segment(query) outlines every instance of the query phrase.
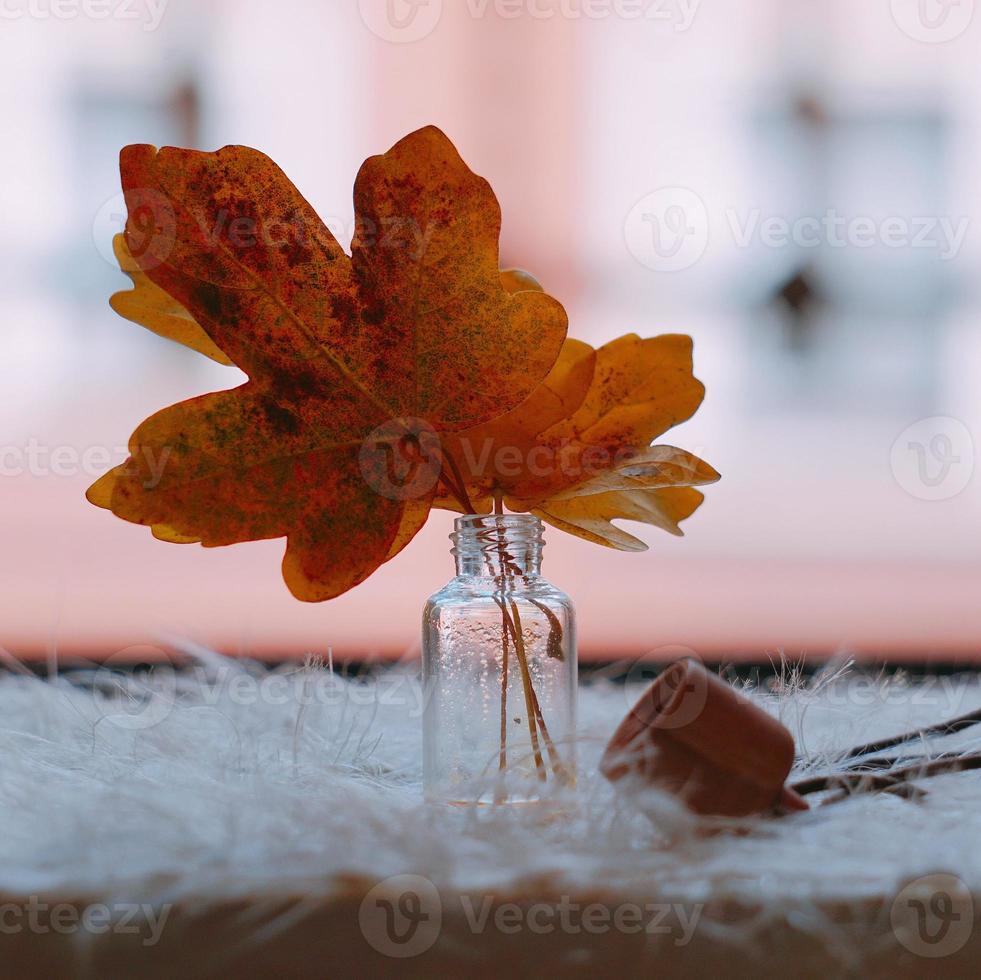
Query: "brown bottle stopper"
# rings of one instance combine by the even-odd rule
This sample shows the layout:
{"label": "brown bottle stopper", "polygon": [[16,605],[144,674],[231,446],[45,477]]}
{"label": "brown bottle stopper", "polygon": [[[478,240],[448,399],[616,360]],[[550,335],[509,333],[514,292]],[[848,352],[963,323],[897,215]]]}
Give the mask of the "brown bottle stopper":
{"label": "brown bottle stopper", "polygon": [[743,816],[779,809],[807,810],[809,804],[784,784],[794,761],[794,742],[790,730],[693,659],[680,660],[663,671],[645,692],[611,738],[600,764],[600,771],[612,781],[633,773],[679,796],[695,812],[706,815]]}

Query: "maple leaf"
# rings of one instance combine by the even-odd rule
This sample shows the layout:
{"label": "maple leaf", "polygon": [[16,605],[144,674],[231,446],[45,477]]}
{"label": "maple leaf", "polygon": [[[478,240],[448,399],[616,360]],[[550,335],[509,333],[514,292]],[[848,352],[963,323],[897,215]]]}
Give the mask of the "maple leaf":
{"label": "maple leaf", "polygon": [[567,329],[560,303],[537,290],[505,290],[498,267],[499,205],[486,181],[472,173],[440,130],[430,127],[405,137],[385,154],[367,159],[354,184],[356,231],[349,257],[281,170],[256,149],[234,146],[211,153],[136,145],[121,151],[122,182],[129,212],[124,240],[116,252],[136,289],[113,297],[116,310],[153,330],[242,369],[250,380],[236,388],[200,396],[164,409],[142,423],[130,438],[130,459],[101,478],[88,491],[89,500],[175,544],[195,542],[208,546],[287,536],[283,575],[294,596],[311,602],[334,597],[356,585],[411,540],[428,516],[441,463],[430,441],[441,434],[480,423],[514,408],[542,382],[558,356]]}
{"label": "maple leaf", "polygon": [[[691,338],[668,334],[646,340],[630,333],[595,350],[580,341],[567,340],[549,376],[521,405],[495,420],[447,437],[447,451],[461,460],[467,489],[477,512],[488,512],[497,501],[511,510],[532,513],[556,527],[586,539],[622,550],[645,550],[645,543],[611,523],[617,519],[641,521],[680,536],[679,523],[693,513],[704,497],[692,487],[718,481],[719,475],[711,466],[684,450],[650,442],[693,414],[704,396],[704,387],[692,374]],[[457,511],[458,503],[441,494],[436,506]]]}

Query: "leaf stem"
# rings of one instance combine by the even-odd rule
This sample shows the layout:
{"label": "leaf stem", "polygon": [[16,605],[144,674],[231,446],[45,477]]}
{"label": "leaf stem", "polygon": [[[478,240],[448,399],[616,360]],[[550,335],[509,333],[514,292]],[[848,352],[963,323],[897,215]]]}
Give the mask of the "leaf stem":
{"label": "leaf stem", "polygon": [[465,495],[455,483],[448,475],[445,471],[441,471],[439,478],[451,495],[456,501],[464,512],[469,513],[468,501],[464,500]]}
{"label": "leaf stem", "polygon": [[541,781],[546,781],[546,772],[538,738],[537,722],[541,715],[540,708],[536,709],[537,698],[535,697],[524,645],[520,617],[515,600],[509,599],[512,621],[515,650],[521,672],[531,742],[537,770]]}
{"label": "leaf stem", "polygon": [[[561,760],[558,750],[549,733],[540,704],[532,683],[529,670],[528,675],[530,697],[535,717],[541,732],[553,770],[558,778],[565,783],[571,782],[570,776]],[[516,630],[521,630],[520,617],[515,602],[511,600],[515,622],[512,627]],[[515,645],[517,649],[517,639]]]}
{"label": "leaf stem", "polygon": [[501,601],[500,606],[502,614],[501,634],[502,650],[501,702],[500,721],[500,737],[499,770],[503,773],[507,767],[507,697],[509,674],[509,652],[507,630],[508,619],[506,609]]}
{"label": "leaf stem", "polygon": [[[475,513],[475,509],[467,491],[465,481],[459,468],[450,451],[443,449],[443,461],[448,465],[456,481],[456,485],[455,489],[458,500],[465,508],[466,514],[471,514]],[[445,478],[445,466],[443,472]]]}
{"label": "leaf stem", "polygon": [[[541,746],[542,740],[554,775],[565,785],[571,782],[570,776],[550,735],[533,682],[525,646],[520,614],[517,604],[509,594],[515,567],[514,561],[499,538],[497,548],[500,564],[496,577],[501,593],[493,597],[501,612],[501,634],[502,658],[499,770],[504,773],[507,767],[507,697],[509,677],[509,636],[515,653],[521,678],[529,733],[538,776],[542,782],[547,781],[547,769]],[[553,655],[552,650],[554,635],[553,613],[536,600],[529,600],[547,614],[550,623],[549,655]],[[504,512],[502,492],[494,491],[494,513],[501,516]],[[493,572],[489,557],[487,557],[488,570]],[[561,627],[559,627],[558,644],[561,645]]]}

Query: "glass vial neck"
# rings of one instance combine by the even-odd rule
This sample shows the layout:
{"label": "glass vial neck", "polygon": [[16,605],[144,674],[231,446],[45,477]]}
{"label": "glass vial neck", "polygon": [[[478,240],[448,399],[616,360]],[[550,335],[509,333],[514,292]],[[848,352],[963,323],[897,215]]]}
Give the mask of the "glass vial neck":
{"label": "glass vial neck", "polygon": [[469,515],[455,519],[455,530],[451,535],[458,576],[475,576],[491,578],[510,577],[521,577],[540,574],[543,542],[543,523],[536,517],[526,514],[486,515]]}

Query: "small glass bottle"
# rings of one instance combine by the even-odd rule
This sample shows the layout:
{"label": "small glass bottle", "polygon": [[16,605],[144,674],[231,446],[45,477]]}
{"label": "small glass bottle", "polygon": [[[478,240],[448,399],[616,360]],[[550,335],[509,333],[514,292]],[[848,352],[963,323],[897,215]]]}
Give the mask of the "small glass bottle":
{"label": "small glass bottle", "polygon": [[543,522],[529,514],[468,515],[457,519],[452,536],[457,575],[426,603],[423,621],[424,741],[424,780],[427,800],[457,803],[529,802],[540,798],[551,785],[574,782],[574,743],[577,689],[577,663],[574,610],[571,599],[540,576]]}

